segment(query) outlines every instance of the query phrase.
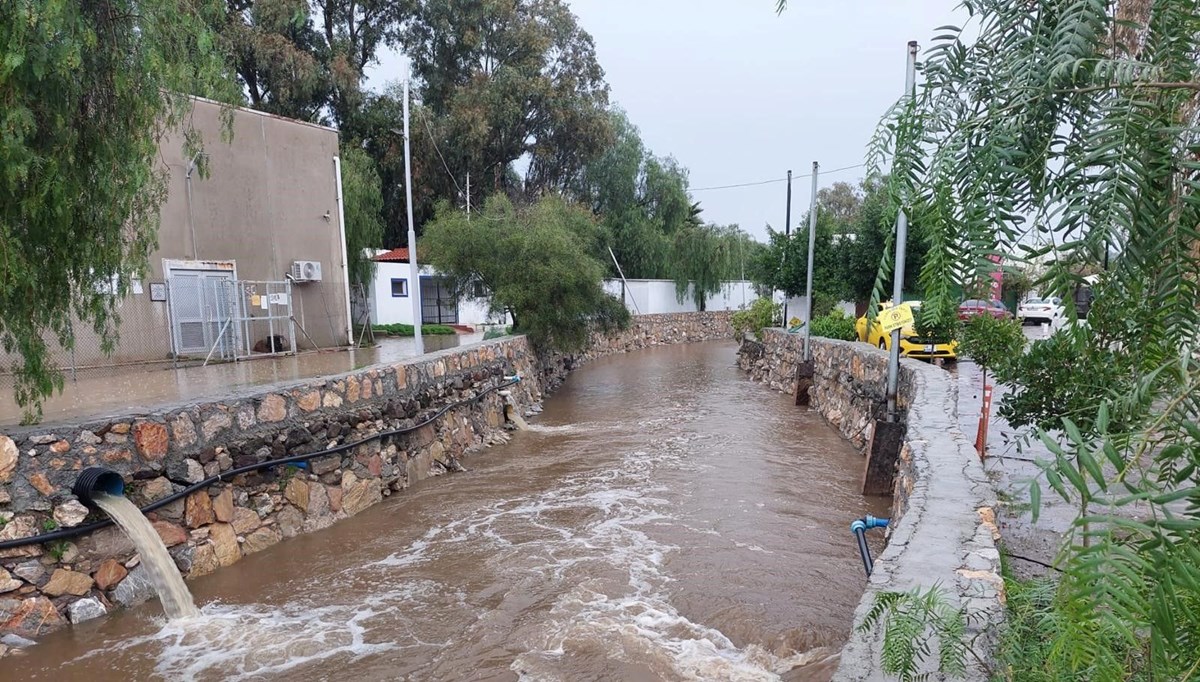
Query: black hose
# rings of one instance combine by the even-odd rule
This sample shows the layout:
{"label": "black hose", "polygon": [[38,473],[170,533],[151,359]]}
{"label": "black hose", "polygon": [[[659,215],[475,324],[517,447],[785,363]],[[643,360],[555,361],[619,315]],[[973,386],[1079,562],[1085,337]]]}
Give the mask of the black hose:
{"label": "black hose", "polygon": [[[444,406],[427,419],[410,427],[375,434],[362,439],[317,452],[280,458],[241,467],[205,479],[169,496],[142,507],[141,512],[147,513],[168,505],[216,482],[239,475],[285,464],[305,461],[342,452],[381,438],[405,434],[427,426],[452,409],[477,402],[490,393],[518,383],[520,379],[516,378],[486,389],[475,396]],[[55,541],[75,537],[113,525],[111,518],[93,523],[60,530],[36,536],[0,541],[0,550]]]}
{"label": "black hose", "polygon": [[870,550],[865,537],[865,529],[854,528],[854,533],[857,539],[861,557],[867,576],[871,575],[873,568],[873,560],[870,553]]}

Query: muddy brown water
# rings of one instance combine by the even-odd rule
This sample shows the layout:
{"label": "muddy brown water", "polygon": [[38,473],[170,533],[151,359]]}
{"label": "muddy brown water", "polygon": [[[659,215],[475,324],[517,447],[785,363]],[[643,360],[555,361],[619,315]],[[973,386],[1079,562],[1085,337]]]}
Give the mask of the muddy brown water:
{"label": "muddy brown water", "polygon": [[818,680],[830,675],[866,581],[847,524],[866,513],[887,514],[887,500],[862,498],[857,492],[863,459],[817,416],[793,406],[791,398],[751,382],[734,365],[735,347],[723,342],[653,349],[602,359],[580,368],[512,440],[466,460],[470,472],[430,480],[330,529],[290,540],[190,584],[202,615],[166,622],[156,602],[55,634],[21,654],[0,660],[0,680],[197,680],[258,679],[348,680]]}

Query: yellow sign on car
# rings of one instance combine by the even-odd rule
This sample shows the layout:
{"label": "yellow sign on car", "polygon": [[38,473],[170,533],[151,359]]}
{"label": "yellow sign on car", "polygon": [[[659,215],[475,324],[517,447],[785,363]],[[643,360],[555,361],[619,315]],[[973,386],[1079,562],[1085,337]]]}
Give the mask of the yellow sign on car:
{"label": "yellow sign on car", "polygon": [[913,324],[914,320],[913,312],[911,306],[905,303],[898,306],[891,307],[879,312],[879,321],[884,333],[889,333]]}

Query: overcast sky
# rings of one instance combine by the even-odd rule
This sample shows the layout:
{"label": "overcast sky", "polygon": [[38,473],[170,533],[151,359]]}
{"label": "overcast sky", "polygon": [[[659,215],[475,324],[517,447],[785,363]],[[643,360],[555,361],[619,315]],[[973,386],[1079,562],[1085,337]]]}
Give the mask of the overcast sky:
{"label": "overcast sky", "polygon": [[[611,88],[611,100],[626,110],[649,148],[659,155],[672,155],[689,169],[693,189],[783,178],[790,167],[796,175],[807,175],[815,159],[825,171],[863,163],[866,145],[879,119],[903,90],[906,43],[915,38],[924,48],[938,26],[963,21],[955,11],[959,0],[791,0],[789,9],[777,17],[773,0],[568,0],[583,27],[594,37],[598,56]],[[783,181],[754,187],[693,192],[709,222],[738,224],[760,240],[765,240],[767,223],[780,230],[784,223],[786,191]],[[793,226],[798,224],[809,203],[811,179],[793,180]],[[372,85],[395,78],[401,60],[387,54],[371,75]],[[861,178],[861,168],[821,176],[821,185]]]}

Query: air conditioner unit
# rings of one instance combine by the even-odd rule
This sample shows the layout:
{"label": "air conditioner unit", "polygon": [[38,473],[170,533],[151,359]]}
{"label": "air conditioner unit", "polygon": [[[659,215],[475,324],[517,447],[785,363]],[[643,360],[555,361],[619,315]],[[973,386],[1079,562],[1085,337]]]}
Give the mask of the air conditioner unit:
{"label": "air conditioner unit", "polygon": [[322,281],[322,273],[321,262],[317,261],[294,261],[291,270],[291,277],[294,281],[299,282]]}

